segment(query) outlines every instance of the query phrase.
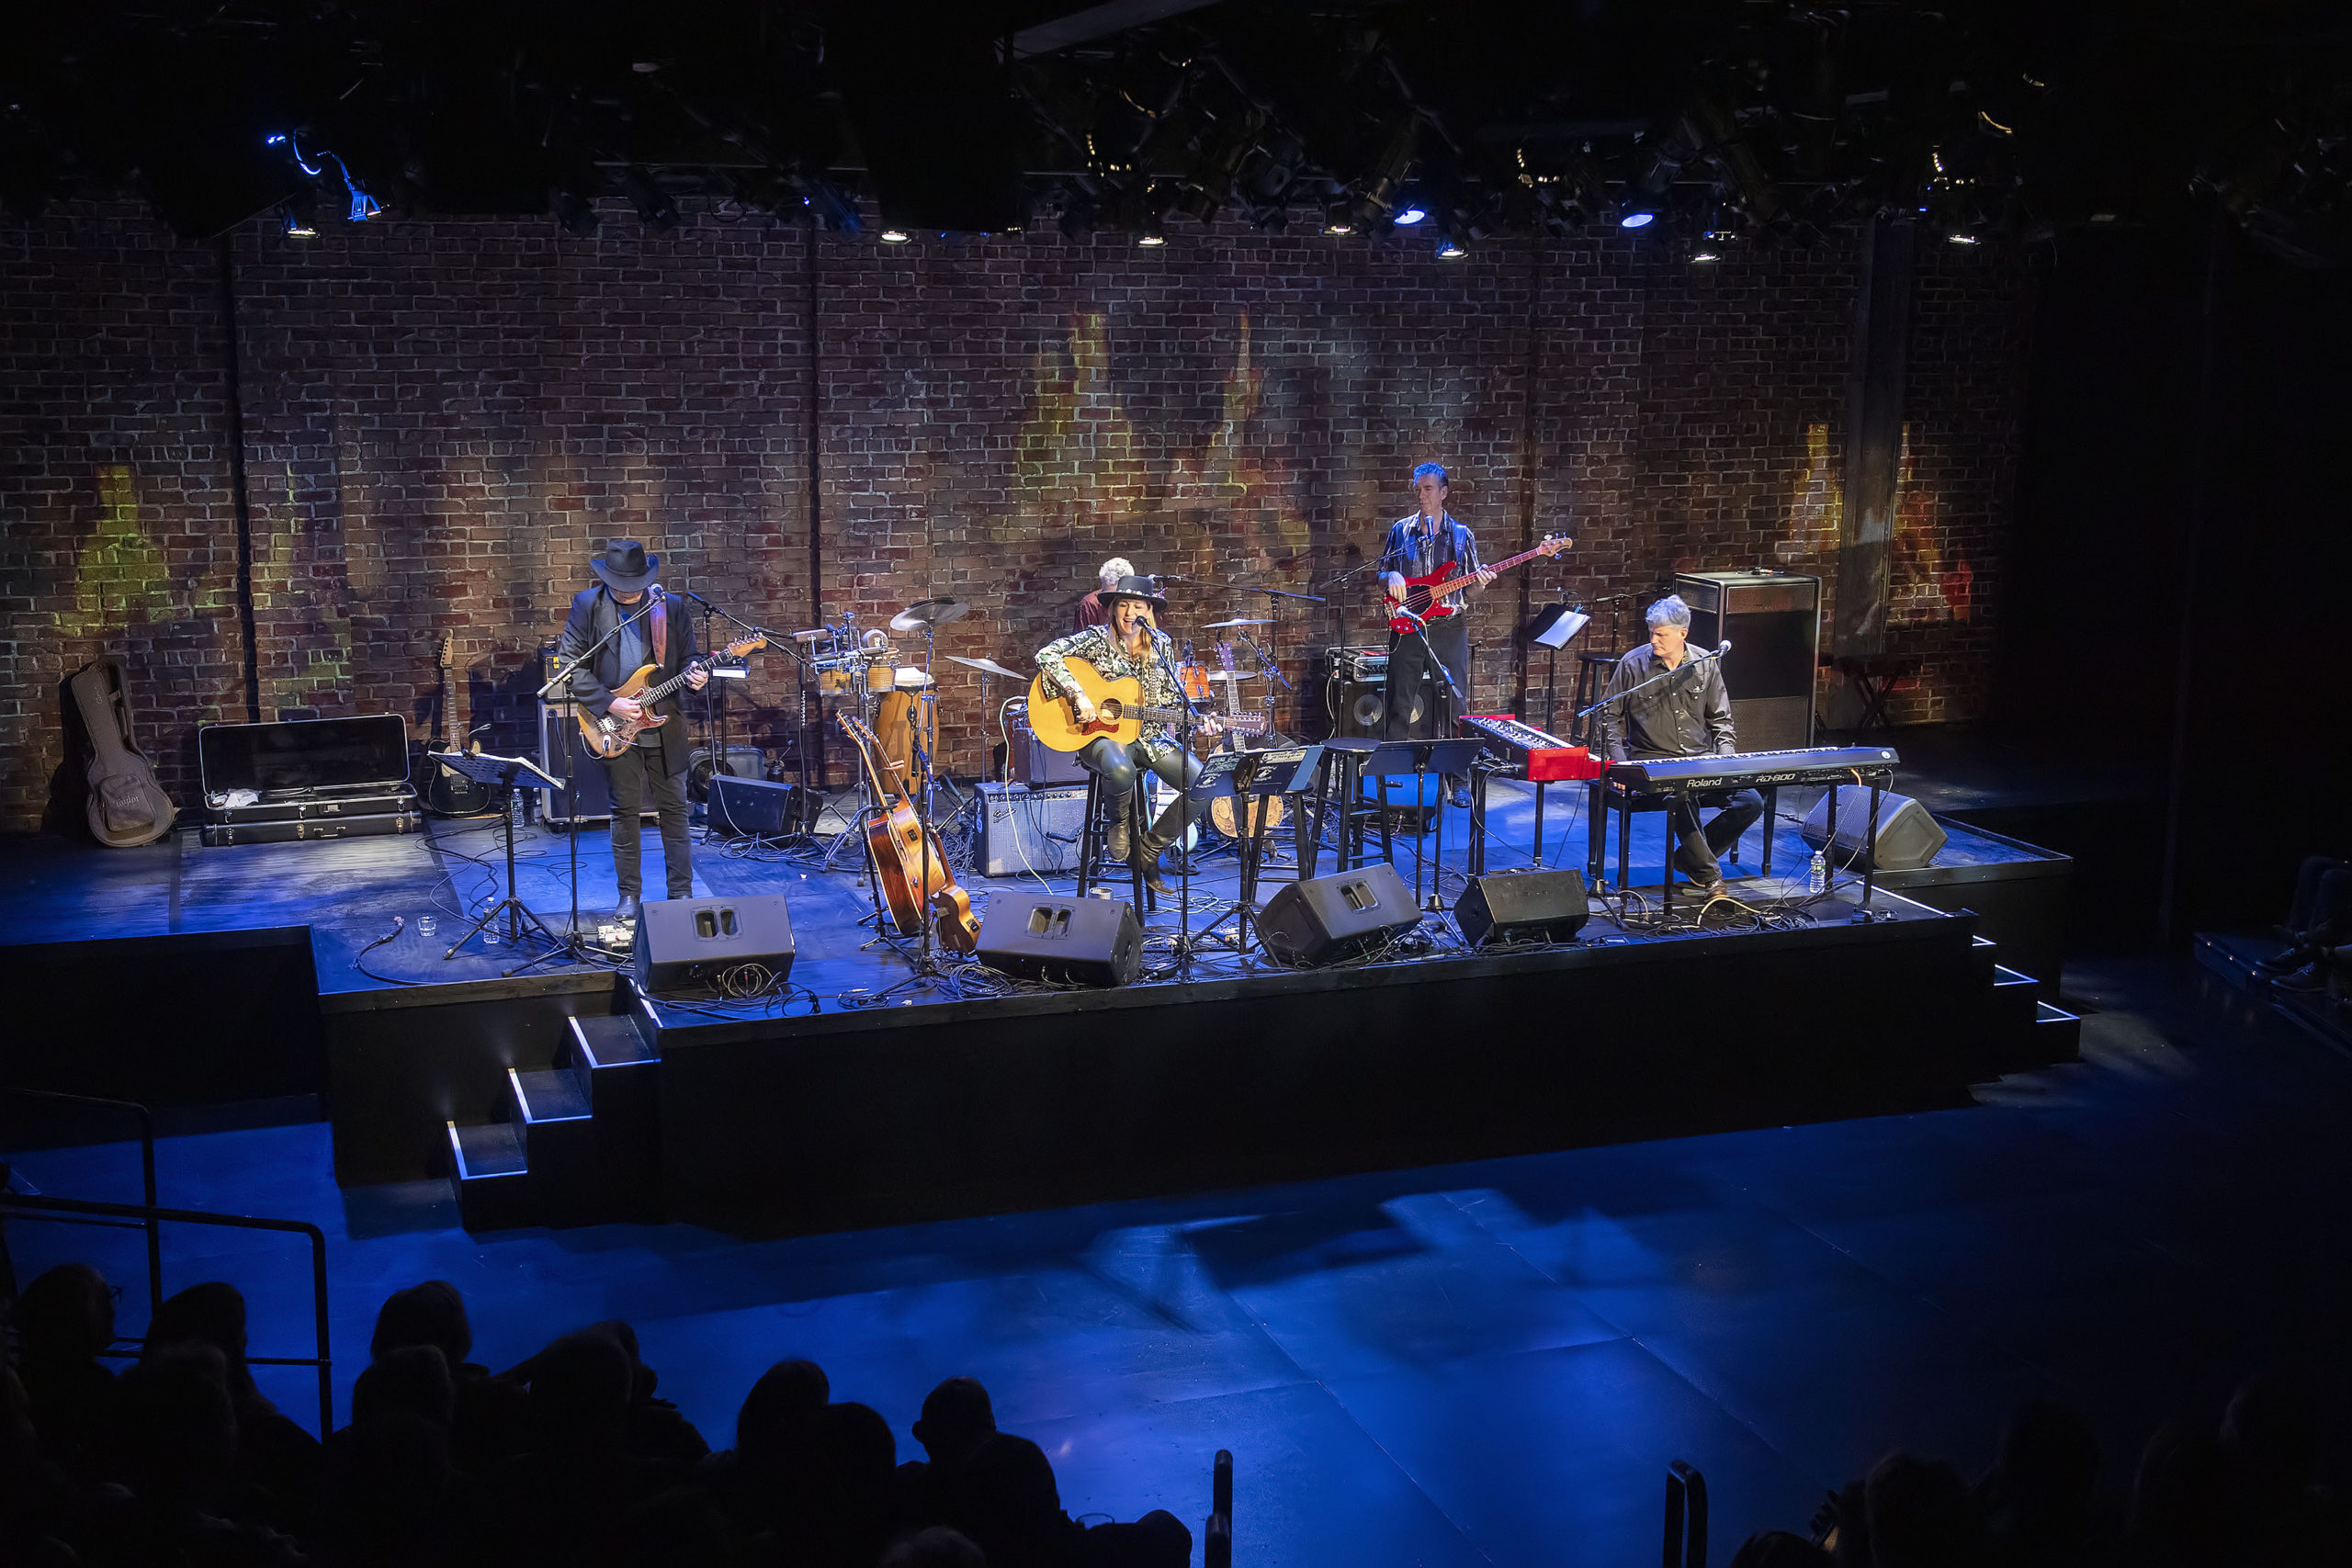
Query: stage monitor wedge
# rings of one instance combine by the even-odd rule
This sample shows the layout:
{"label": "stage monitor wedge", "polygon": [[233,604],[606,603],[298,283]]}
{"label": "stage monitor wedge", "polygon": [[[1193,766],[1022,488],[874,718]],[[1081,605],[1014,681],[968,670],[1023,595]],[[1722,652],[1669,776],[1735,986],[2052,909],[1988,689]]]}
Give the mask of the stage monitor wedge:
{"label": "stage monitor wedge", "polygon": [[1052,983],[1114,987],[1133,982],[1141,967],[1143,931],[1132,907],[1126,902],[1098,898],[1036,896],[1008,890],[992,896],[977,941],[979,963],[1018,978]]}
{"label": "stage monitor wedge", "polygon": [[1453,910],[1458,929],[1474,948],[1490,942],[1529,941],[1565,942],[1574,937],[1589,919],[1589,897],[1582,873],[1570,869],[1531,870],[1472,877]]}
{"label": "stage monitor wedge", "polygon": [[711,983],[730,971],[753,963],[766,967],[779,982],[789,974],[794,962],[795,946],[786,896],[765,895],[643,901],[635,935],[634,961],[639,985],[650,993]]}
{"label": "stage monitor wedge", "polygon": [[1828,823],[1829,793],[1826,791],[1800,827],[1801,837],[1812,850],[1827,849],[1827,858],[1841,866],[1856,870],[1897,871],[1922,869],[1930,866],[1948,840],[1947,831],[1915,798],[1887,791],[1881,798],[1874,868],[1867,863],[1871,790],[1856,785],[1837,790],[1838,818],[1833,834]]}
{"label": "stage monitor wedge", "polygon": [[1392,864],[1378,861],[1357,869],[1284,885],[1269,899],[1257,921],[1269,955],[1286,964],[1315,967],[1356,956],[1380,946],[1419,925],[1421,918],[1409,891]]}

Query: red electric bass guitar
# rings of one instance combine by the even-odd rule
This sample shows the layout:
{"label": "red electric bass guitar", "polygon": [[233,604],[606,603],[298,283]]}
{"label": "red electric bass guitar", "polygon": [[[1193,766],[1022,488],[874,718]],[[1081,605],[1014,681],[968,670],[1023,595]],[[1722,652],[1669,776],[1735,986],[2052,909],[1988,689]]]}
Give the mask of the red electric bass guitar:
{"label": "red electric bass guitar", "polygon": [[[1448,580],[1443,570],[1424,577],[1406,577],[1406,592],[1401,599],[1392,593],[1384,593],[1384,602],[1391,630],[1401,637],[1415,630],[1415,620],[1398,613],[1401,609],[1422,620],[1439,619],[1457,614],[1460,605],[1439,603],[1453,593],[1478,583],[1476,572],[1457,575]],[[1500,574],[1540,557],[1554,556],[1573,546],[1573,539],[1564,535],[1553,535],[1531,549],[1492,564],[1487,570]]]}

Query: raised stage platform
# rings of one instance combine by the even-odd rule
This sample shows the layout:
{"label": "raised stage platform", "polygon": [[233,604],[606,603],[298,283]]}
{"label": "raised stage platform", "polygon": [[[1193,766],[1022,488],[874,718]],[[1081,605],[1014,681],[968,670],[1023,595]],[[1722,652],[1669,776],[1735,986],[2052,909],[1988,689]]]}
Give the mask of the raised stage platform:
{"label": "raised stage platform", "polygon": [[[1202,954],[1180,973],[1175,898],[1148,919],[1145,977],[1112,991],[1039,990],[965,966],[935,984],[882,994],[910,973],[903,953],[874,940],[857,844],[773,846],[712,838],[696,848],[697,893],[786,896],[797,947],[790,1002],[643,997],[614,968],[567,964],[507,976],[537,945],[442,952],[503,886],[495,820],[441,821],[419,837],[204,849],[191,832],[130,852],[23,840],[6,847],[0,942],[39,982],[26,1048],[11,1055],[8,1082],[184,1106],[317,1094],[334,1127],[337,1179],[347,1185],[449,1175],[476,1226],[665,1213],[754,1228],[818,1228],[1046,1204],[1849,1114],[1948,1100],[1989,1075],[2072,1055],[2075,1021],[2053,1005],[2066,858],[1947,821],[1951,839],[1934,868],[1883,875],[1874,921],[1856,921],[1857,878],[1800,909],[1808,852],[1794,832],[1810,799],[1792,790],[1781,796],[1774,878],[1741,877],[1704,929],[1657,930],[1655,894],[1595,916],[1573,942],[1473,953],[1442,914],[1374,961],[1296,973],[1256,955]],[[525,829],[517,844],[521,897],[560,927],[576,850],[582,911],[608,909],[615,894],[606,837]],[[1534,802],[1526,785],[1497,783],[1489,801],[1488,871],[1530,864]],[[1544,864],[1583,866],[1583,791],[1552,786]],[[1238,868],[1230,848],[1199,856],[1192,924],[1232,900]],[[1450,813],[1444,859],[1417,869],[1448,906],[1462,888],[1466,818]],[[978,902],[1015,891],[1070,892],[1067,877],[966,878]],[[1660,819],[1635,819],[1634,866],[1663,861]],[[1396,855],[1407,884],[1435,840],[1404,836]],[[645,882],[660,886],[659,849],[649,832]],[[1296,869],[1269,866],[1261,899]]]}

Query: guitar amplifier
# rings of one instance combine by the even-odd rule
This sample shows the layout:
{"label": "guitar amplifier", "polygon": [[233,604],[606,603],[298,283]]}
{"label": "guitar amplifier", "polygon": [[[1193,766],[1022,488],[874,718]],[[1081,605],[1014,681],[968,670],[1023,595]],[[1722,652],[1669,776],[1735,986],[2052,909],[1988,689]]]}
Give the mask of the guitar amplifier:
{"label": "guitar amplifier", "polygon": [[1034,731],[1024,724],[1012,721],[1007,730],[1010,739],[1009,770],[1012,782],[1035,788],[1086,782],[1088,773],[1075,752],[1061,752],[1038,741]]}
{"label": "guitar amplifier", "polygon": [[[608,824],[614,815],[609,780],[604,760],[589,750],[581,736],[571,702],[540,701],[540,766],[559,781],[571,777],[579,800],[575,810],[571,792],[561,788],[543,791],[542,819],[550,829],[560,830],[574,826]],[[656,818],[650,799],[640,809],[640,818],[649,822]],[[568,775],[567,764],[575,771]]]}
{"label": "guitar amplifier", "polygon": [[1035,788],[1024,784],[984,783],[978,786],[979,843],[977,859],[981,874],[991,877],[1014,876],[1032,872],[1049,874],[1069,873],[1077,868],[1088,789],[1084,784]]}

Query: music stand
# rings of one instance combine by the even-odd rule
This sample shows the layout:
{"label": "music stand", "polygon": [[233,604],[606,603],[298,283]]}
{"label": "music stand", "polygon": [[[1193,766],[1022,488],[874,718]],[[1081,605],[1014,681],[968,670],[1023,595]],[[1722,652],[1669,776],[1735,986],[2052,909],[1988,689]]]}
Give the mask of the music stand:
{"label": "music stand", "polygon": [[[1427,774],[1470,773],[1473,762],[1485,752],[1484,738],[1455,739],[1385,740],[1365,757],[1355,770],[1359,777],[1375,778],[1378,804],[1385,824],[1389,809],[1387,779],[1409,775],[1417,778],[1417,802],[1428,799]],[[1437,871],[1442,870],[1445,803],[1442,787],[1433,813],[1436,824],[1435,866],[1428,908],[1443,908],[1436,884]],[[1417,833],[1414,894],[1417,908],[1422,907],[1420,879],[1422,859]],[[1393,865],[1393,844],[1384,830],[1385,854]]]}
{"label": "music stand", "polygon": [[454,958],[462,947],[502,914],[507,916],[509,942],[520,945],[526,922],[556,949],[567,946],[517,896],[512,794],[515,788],[560,789],[564,784],[526,758],[498,756],[476,752],[428,752],[428,757],[476,782],[495,788],[504,828],[504,852],[507,889],[505,897],[493,905],[445,953],[445,961]]}

